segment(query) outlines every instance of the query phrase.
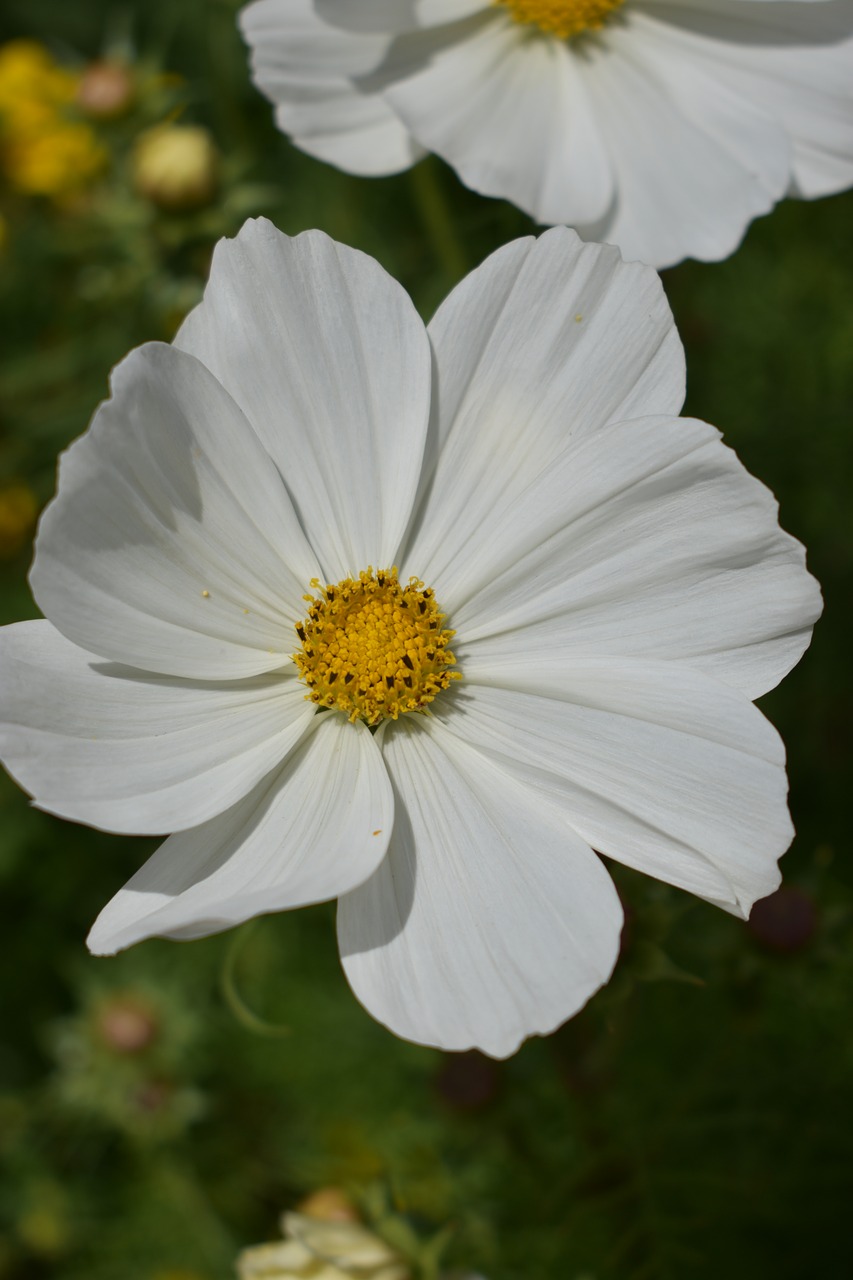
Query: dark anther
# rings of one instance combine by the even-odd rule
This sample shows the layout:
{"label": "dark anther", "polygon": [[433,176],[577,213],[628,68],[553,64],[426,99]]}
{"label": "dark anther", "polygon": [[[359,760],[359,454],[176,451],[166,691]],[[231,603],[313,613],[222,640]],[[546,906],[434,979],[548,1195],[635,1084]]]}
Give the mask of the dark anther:
{"label": "dark anther", "polygon": [[402,659],[403,663],[411,670],[415,669],[413,663],[408,654],[403,654]]}
{"label": "dark anther", "polygon": [[389,690],[393,688],[394,684],[394,680],[393,676],[386,675],[385,678],[386,685]]}
{"label": "dark anther", "polygon": [[344,683],[347,684],[351,682],[354,677],[352,672],[347,672],[344,677]]}
{"label": "dark anther", "polygon": [[403,683],[408,689],[412,689],[413,682],[411,676],[407,675],[403,677]]}
{"label": "dark anther", "polygon": [[426,610],[426,604],[425,600],[421,599],[418,603],[419,613],[424,614]]}
{"label": "dark anther", "polygon": [[297,625],[296,628],[297,633],[301,641],[304,642],[306,637],[304,629],[301,625]]}
{"label": "dark anther", "polygon": [[337,671],[332,671],[328,677],[328,683],[331,684],[337,679],[338,673]]}

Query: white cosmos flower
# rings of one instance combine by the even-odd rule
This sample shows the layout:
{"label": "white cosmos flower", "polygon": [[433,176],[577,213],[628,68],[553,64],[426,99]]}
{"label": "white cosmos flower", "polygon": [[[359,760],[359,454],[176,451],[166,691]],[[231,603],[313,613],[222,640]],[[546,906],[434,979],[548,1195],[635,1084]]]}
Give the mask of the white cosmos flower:
{"label": "white cosmos flower", "polygon": [[[821,604],[801,546],[778,528],[775,502],[704,422],[677,418],[685,387],[682,349],[656,273],[563,228],[506,245],[456,287],[426,330],[402,289],[372,260],[313,231],[291,240],[260,220],[216,248],[208,290],[171,345],[148,343],[125,358],[89,430],[61,459],[58,493],[41,522],[31,584],[48,621],[23,622],[0,631],[0,753],[40,808],[119,833],[173,833],[99,916],[88,943],[107,954],[153,935],[192,939],[264,913],[336,897],[342,962],[355,993],[374,1016],[412,1041],[502,1055],[569,1018],[611,975],[623,914],[599,852],[744,915],[779,883],[776,861],[791,839],[782,743],[751,700],[774,685],[800,657]],[[302,669],[329,710],[308,700]]]}
{"label": "white cosmos flower", "polygon": [[569,223],[588,239],[616,242],[626,257],[665,267],[687,256],[716,261],[734,251],[752,218],[769,211],[786,193],[813,199],[853,185],[853,6],[849,0],[257,0],[241,13],[241,27],[252,52],[254,81],[275,104],[277,124],[304,150],[349,172],[376,175],[404,170],[429,149],[443,157],[473,190],[510,199],[541,223]]}

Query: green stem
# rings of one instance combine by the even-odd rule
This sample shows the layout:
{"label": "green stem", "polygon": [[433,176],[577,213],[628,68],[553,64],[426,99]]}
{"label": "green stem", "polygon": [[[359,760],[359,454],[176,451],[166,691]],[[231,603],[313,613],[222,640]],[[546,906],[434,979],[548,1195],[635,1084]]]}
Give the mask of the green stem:
{"label": "green stem", "polygon": [[417,208],[432,248],[444,271],[454,284],[468,272],[467,257],[458,236],[456,227],[445,198],[440,179],[437,160],[428,156],[409,172]]}
{"label": "green stem", "polygon": [[236,980],[236,969],[239,956],[257,924],[257,920],[252,920],[235,932],[225,956],[221,974],[221,987],[224,999],[236,1018],[249,1030],[256,1034],[272,1038],[281,1038],[290,1034],[290,1028],[284,1025],[272,1023],[260,1017],[250,1008],[238,990]]}

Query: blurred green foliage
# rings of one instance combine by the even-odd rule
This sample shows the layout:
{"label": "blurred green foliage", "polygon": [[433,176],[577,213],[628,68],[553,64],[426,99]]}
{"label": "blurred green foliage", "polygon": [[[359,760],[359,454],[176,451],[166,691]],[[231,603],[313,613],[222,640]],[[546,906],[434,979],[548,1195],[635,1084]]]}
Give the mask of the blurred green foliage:
{"label": "blurred green foliage", "polygon": [[[849,1225],[853,1058],[853,860],[850,853],[851,687],[848,680],[853,476],[853,197],[787,205],[753,226],[742,249],[723,265],[683,264],[664,279],[688,353],[689,412],[713,422],[780,499],[782,523],[805,542],[828,605],[809,655],[764,707],[787,739],[797,839],[783,866],[789,890],[746,925],[640,876],[614,869],[629,912],[623,957],[614,982],[575,1021],[501,1065],[473,1055],[449,1056],[396,1041],[357,1006],[338,968],[331,906],[265,919],[234,933],[184,946],[151,941],[112,961],[88,958],[82,940],[96,912],[149,852],[149,842],[110,838],[39,814],[5,777],[0,786],[0,869],[4,898],[4,1013],[0,1035],[0,1279],[15,1280],[215,1280],[231,1276],[238,1248],[276,1235],[277,1213],[324,1184],[347,1188],[373,1217],[391,1207],[424,1242],[448,1226],[447,1265],[471,1266],[494,1280],[795,1280],[853,1275]],[[379,258],[428,316],[462,271],[531,225],[514,208],[469,194],[436,160],[384,182],[349,178],[300,155],[272,128],[270,108],[251,87],[230,0],[157,0],[121,6],[108,0],[5,0],[0,38],[35,37],[71,67],[118,54],[142,87],[123,117],[91,123],[113,160],[98,182],[69,205],[0,187],[5,236],[0,258],[0,493],[22,487],[42,503],[52,494],[56,453],[81,431],[106,390],[108,370],[135,343],[169,337],[200,293],[215,238],[234,232],[248,213],[265,213],[290,234],[315,225]],[[137,134],[161,118],[207,125],[222,156],[215,198],[184,212],[158,208],[134,190],[132,167]],[[20,540],[0,540],[0,621],[34,615],[25,582],[30,530],[25,511]]]}

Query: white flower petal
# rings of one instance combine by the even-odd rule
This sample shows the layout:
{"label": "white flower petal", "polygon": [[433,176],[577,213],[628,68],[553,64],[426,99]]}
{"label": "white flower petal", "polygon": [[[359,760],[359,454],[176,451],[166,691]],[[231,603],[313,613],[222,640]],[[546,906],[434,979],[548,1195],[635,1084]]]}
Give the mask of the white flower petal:
{"label": "white flower petal", "polygon": [[[295,114],[280,106],[279,123],[310,149],[312,130],[331,161],[356,172],[381,171],[390,150],[401,168],[418,143],[442,156],[474,190],[512,200],[540,222],[573,224],[588,239],[618,242],[626,258],[664,267],[686,256],[715,261],[735,250],[752,218],[767,212],[786,191],[814,198],[853,185],[853,14],[849,0],[818,0],[814,3],[773,0],[633,0],[588,39],[562,41],[519,21],[494,0],[313,0],[290,0],[289,14],[297,9],[325,28],[330,54],[325,72],[320,57],[264,86],[277,102],[289,103],[300,85],[315,106]],[[357,71],[341,62],[348,39],[351,54],[370,49],[370,66]],[[391,107],[401,130],[395,134],[386,108]]]}
{"label": "white flower petal", "polygon": [[410,1274],[409,1268],[401,1265],[399,1256],[386,1242],[360,1223],[319,1218],[307,1213],[288,1212],[283,1215],[282,1225],[285,1235],[304,1246],[315,1264],[319,1260],[342,1269],[335,1275],[335,1280],[351,1274],[364,1280],[405,1280]]}
{"label": "white flower petal", "polygon": [[456,21],[489,7],[491,0],[312,0],[318,15],[331,24],[352,32],[402,32]]}
{"label": "white flower petal", "polygon": [[[638,11],[632,16],[629,41],[625,42],[623,30],[617,33],[612,47],[639,67],[644,73],[656,79],[678,115],[722,149],[741,172],[732,172],[732,181],[745,191],[754,187],[754,199],[778,201],[789,186],[792,143],[779,120],[761,110],[748,95],[727,80],[727,63],[707,56],[707,40],[691,37],[676,26]],[[705,181],[698,171],[704,154],[703,145],[697,149],[692,168],[679,173],[681,183],[693,185],[700,193]],[[724,212],[718,214],[721,237],[725,223],[731,227],[730,237],[739,234],[735,201],[729,201]]]}
{"label": "white flower petal", "polygon": [[309,725],[315,710],[305,699],[305,688],[292,674],[274,673],[238,681],[207,683],[151,674],[103,661],[66,641],[48,622],[35,620],[0,629],[0,754],[12,774],[42,809],[90,825],[119,832],[160,834],[204,822],[242,797],[287,755]]}
{"label": "white flower petal", "polygon": [[[241,1251],[236,1261],[238,1280],[281,1280],[285,1280],[289,1277],[309,1277],[313,1280],[317,1280],[317,1259],[309,1250],[294,1240],[252,1246]],[[319,1280],[340,1280],[340,1273],[336,1274],[329,1267],[325,1276],[320,1274]]]}
{"label": "white flower petal", "polygon": [[379,176],[407,168],[423,154],[395,113],[376,91],[361,88],[353,78],[370,73],[382,60],[390,42],[389,36],[362,36],[336,31],[316,17],[312,0],[258,0],[241,11],[238,24],[252,50],[252,80],[276,106],[276,123],[301,149],[348,172]]}
{"label": "white flower petal", "polygon": [[465,681],[442,706],[442,722],[467,742],[497,758],[533,788],[560,802],[566,819],[584,840],[603,854],[746,915],[754,901],[772,892],[779,883],[777,862],[794,836],[787,810],[783,744],[772,726],[744,696],[680,664],[552,657],[528,664],[521,652],[514,666],[473,665]]}
{"label": "white flower petal", "polygon": [[770,0],[701,0],[689,3],[681,1],[652,9],[655,17],[671,26],[668,41],[675,57],[707,66],[725,84],[783,126],[792,140],[794,192],[810,198],[839,191],[853,184],[853,9],[847,0],[818,0],[812,3],[774,3]]}
{"label": "white flower petal", "polygon": [[329,581],[334,582],[368,567],[390,567],[408,522],[420,472],[429,408],[431,366],[428,339],[409,297],[374,260],[312,231],[290,240],[265,220],[249,221],[234,240],[219,241],[203,302],[186,318],[175,344],[197,355],[238,401],[282,473],[302,524]]}
{"label": "white flower petal", "polygon": [[[789,145],[783,132],[745,106],[742,115],[742,134],[735,132],[738,113],[724,84],[714,100],[714,85],[704,82],[701,66],[695,72],[689,61],[662,77],[661,64],[668,70],[665,47],[658,55],[653,38],[653,24],[639,16],[608,34],[607,47],[581,72],[617,175],[618,195],[612,214],[602,222],[582,227],[583,235],[617,242],[627,259],[644,261],[661,268],[689,256],[711,262],[733,253],[752,218],[769,211],[788,185]],[[757,163],[744,135],[757,134],[764,148]],[[738,142],[729,148],[718,136],[731,133]],[[710,130],[702,126],[708,118],[714,122]]]}
{"label": "white flower petal", "polygon": [[344,969],[356,995],[374,1016],[405,1038],[451,1050],[475,1046],[498,1058],[512,1053],[527,1035],[546,1033],[575,1013],[608,978],[617,957],[622,914],[612,882],[591,850],[559,818],[553,806],[443,728],[439,720],[408,717],[383,732],[382,751],[396,791],[395,826],[387,858],[368,882],[339,902],[338,930]]}
{"label": "white flower petal", "polygon": [[569,441],[579,441],[614,419],[649,413],[678,413],[684,394],[684,355],[658,276],[638,264],[625,265],[612,247],[584,245],[572,231],[556,227],[537,239],[518,240],[499,250],[455,288],[428,327],[439,372],[432,431],[425,462],[423,494],[406,569],[436,586],[441,579],[443,608],[456,607],[456,584],[465,567],[459,550],[484,519],[493,529],[508,505],[563,454]]}
{"label": "white flower petal", "polygon": [[579,224],[604,218],[614,198],[613,172],[576,57],[563,42],[539,39],[520,40],[516,23],[494,20],[494,11],[487,5],[483,20],[473,20],[464,30],[454,27],[400,41],[392,47],[382,69],[386,98],[415,138],[454,167],[466,185],[482,194],[510,199],[540,222]]}
{"label": "white flower petal", "polygon": [[455,608],[455,596],[439,574],[431,581],[458,634],[453,647],[464,672],[469,662],[502,664],[521,654],[532,664],[549,655],[615,655],[684,661],[756,697],[773,687],[801,657],[822,607],[818,585],[805,569],[803,547],[779,528],[774,496],[746,471],[715,429],[691,419],[649,419],[610,425],[568,446],[549,472],[534,477],[526,491],[513,490],[514,505],[500,503],[500,521],[483,513],[481,534],[463,524],[456,564],[443,571],[455,588],[468,588],[463,604]]}
{"label": "white flower petal", "polygon": [[94,954],[110,954],[147,937],[193,938],[217,932],[254,916],[328,899],[350,890],[370,876],[383,857],[393,823],[394,803],[390,784],[377,744],[364,724],[350,724],[336,713],[317,714],[312,729],[279,769],[262,781],[249,795],[213,821],[170,837],[99,915],[87,942]]}
{"label": "white flower petal", "polygon": [[73,643],[103,657],[152,671],[196,678],[238,678],[283,665],[296,643],[293,624],[304,615],[303,592],[319,567],[302,534],[281,479],[242,413],[208,370],[193,357],[153,342],[132,352],[112,373],[112,398],[100,407],[89,430],[61,459],[58,494],[41,518],[31,579],[34,595],[45,614]]}
{"label": "white flower petal", "polygon": [[416,143],[403,125],[378,94],[354,91],[346,81],[316,85],[316,98],[291,103],[277,93],[275,83],[264,68],[256,65],[255,78],[259,86],[276,105],[275,120],[280,129],[291,136],[295,145],[308,154],[348,173],[372,177],[393,174],[409,168],[426,154],[424,149]]}

